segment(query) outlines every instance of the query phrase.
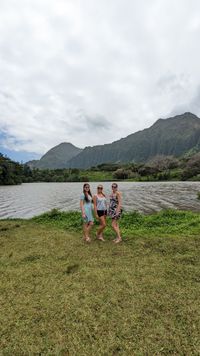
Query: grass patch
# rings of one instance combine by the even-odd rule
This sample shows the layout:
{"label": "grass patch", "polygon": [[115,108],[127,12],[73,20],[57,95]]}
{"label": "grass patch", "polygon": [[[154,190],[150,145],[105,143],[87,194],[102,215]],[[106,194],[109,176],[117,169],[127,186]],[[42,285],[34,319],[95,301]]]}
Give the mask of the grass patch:
{"label": "grass patch", "polygon": [[97,171],[85,170],[80,173],[80,177],[81,181],[84,177],[87,177],[89,179],[87,180],[93,182],[106,181],[112,181],[113,179],[113,172],[105,171]]}
{"label": "grass patch", "polygon": [[102,243],[94,239],[96,227],[95,225],[92,233],[93,237],[90,245],[84,244],[81,238],[81,220],[79,212],[64,213],[54,210],[28,221],[0,221],[0,302],[1,306],[0,347],[1,355],[166,355],[171,354],[196,355],[200,353],[200,304],[199,300],[200,290],[200,221],[199,214],[177,211],[165,211],[149,216],[145,216],[136,212],[124,214],[120,222],[125,242],[120,245],[115,245],[110,241],[113,235],[109,222],[106,234],[107,241]]}
{"label": "grass patch", "polygon": [[[189,211],[181,211],[170,209],[166,210],[163,210],[158,213],[147,215],[142,214],[136,211],[132,212],[124,212],[120,221],[120,225],[122,232],[122,234],[127,236],[140,235],[144,236],[146,234],[154,236],[155,234],[164,235],[169,235],[198,234],[200,230],[200,214]],[[80,212],[76,211],[64,212],[55,209],[35,217],[31,220],[44,225],[49,225],[69,231],[80,232],[82,224],[82,220]],[[108,217],[107,222],[107,228],[104,236],[110,237],[114,234],[111,228],[111,221]],[[95,220],[95,225],[98,225],[98,221]]]}

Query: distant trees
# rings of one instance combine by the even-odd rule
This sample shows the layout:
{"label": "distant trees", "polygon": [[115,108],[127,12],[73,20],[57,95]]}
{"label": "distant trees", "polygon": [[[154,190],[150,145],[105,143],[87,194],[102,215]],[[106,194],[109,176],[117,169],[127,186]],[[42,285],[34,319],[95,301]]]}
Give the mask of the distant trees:
{"label": "distant trees", "polygon": [[150,175],[152,175],[155,179],[160,180],[166,180],[170,178],[170,170],[179,167],[179,163],[180,164],[178,159],[172,156],[169,156],[157,155],[146,164],[142,167],[139,169],[138,173],[143,176]]}
{"label": "distant trees", "polygon": [[171,156],[157,155],[148,162],[148,165],[156,170],[157,170],[157,172],[170,169],[177,168],[179,165],[179,160],[173,156]]}
{"label": "distant trees", "polygon": [[112,172],[116,170],[121,167],[121,164],[115,163],[103,163],[96,166],[92,167],[91,168],[92,171],[98,171],[96,170],[103,171],[110,171]]}
{"label": "distant trees", "polygon": [[156,156],[146,163],[127,163],[123,164],[119,163],[108,163],[102,164],[87,170],[80,170],[76,168],[52,169],[41,169],[35,168],[31,169],[28,165],[14,162],[0,153],[0,185],[7,185],[34,182],[83,182],[92,180],[97,181],[114,179],[115,180],[121,180],[132,179],[138,181],[156,181],[176,179],[177,180],[190,180],[194,179],[200,180],[200,152],[189,157],[185,156],[179,159],[172,156]]}
{"label": "distant trees", "polygon": [[147,180],[151,179],[156,180],[166,180],[170,179],[170,170],[174,169],[179,167],[180,163],[178,159],[172,156],[166,156],[158,155],[160,156],[156,156],[145,164],[130,163],[128,164],[121,165],[121,167],[116,170],[113,174],[113,178],[116,179],[124,179],[131,178],[139,180],[141,180],[144,178]]}
{"label": "distant trees", "polygon": [[21,164],[14,162],[8,158],[3,156],[0,152],[0,185],[8,185],[19,184],[22,182],[23,168]]}
{"label": "distant trees", "polygon": [[113,178],[116,179],[125,179],[129,178],[130,172],[129,170],[126,170],[122,168],[120,168],[116,170],[113,174]]}
{"label": "distant trees", "polygon": [[80,173],[79,169],[73,168],[75,169],[57,169],[53,170],[47,169],[39,169],[35,168],[31,169],[27,164],[22,164],[15,162],[8,158],[4,156],[0,153],[0,185],[9,185],[20,184],[23,182],[27,183],[32,182],[63,182],[80,181],[81,179],[79,173]]}
{"label": "distant trees", "polygon": [[185,180],[186,180],[192,177],[196,176],[200,174],[200,152],[193,156],[187,161],[184,169],[182,173],[182,179]]}

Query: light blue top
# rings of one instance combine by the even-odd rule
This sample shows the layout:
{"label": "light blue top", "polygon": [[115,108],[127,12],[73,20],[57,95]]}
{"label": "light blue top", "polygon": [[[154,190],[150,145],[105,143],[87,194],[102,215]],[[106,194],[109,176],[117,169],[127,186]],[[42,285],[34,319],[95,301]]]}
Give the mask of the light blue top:
{"label": "light blue top", "polygon": [[89,199],[88,203],[85,199],[85,196],[83,192],[80,197],[80,200],[83,200],[84,204],[91,204],[92,202],[92,198],[88,193],[88,201]]}
{"label": "light blue top", "polygon": [[84,193],[82,193],[80,197],[80,200],[82,200],[84,205],[84,209],[86,217],[84,220],[85,222],[89,222],[94,220],[92,212],[92,198],[89,194],[88,197],[89,201],[87,202],[86,202]]}
{"label": "light blue top", "polygon": [[102,196],[104,197],[99,197],[97,194],[95,195],[96,199],[97,210],[104,211],[107,209],[106,202],[106,197]]}

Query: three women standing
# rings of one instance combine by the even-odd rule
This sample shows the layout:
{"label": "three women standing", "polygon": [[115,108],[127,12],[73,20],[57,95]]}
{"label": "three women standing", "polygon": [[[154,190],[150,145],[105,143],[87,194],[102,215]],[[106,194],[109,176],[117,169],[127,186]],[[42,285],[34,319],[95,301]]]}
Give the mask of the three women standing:
{"label": "three women standing", "polygon": [[[104,241],[103,232],[106,226],[107,206],[105,193],[104,195],[103,190],[103,185],[98,185],[97,189],[97,193],[92,197],[89,184],[85,183],[83,186],[83,192],[80,201],[80,205],[82,213],[83,221],[83,233],[85,242],[91,242],[89,234],[94,221],[92,213],[92,203],[94,203],[94,210],[96,218],[100,221],[100,225],[97,232],[97,239]],[[122,198],[121,194],[118,190],[118,186],[115,182],[112,185],[112,193],[110,196],[110,200],[108,214],[112,219],[112,227],[116,234],[117,235],[114,241],[116,243],[122,242],[118,221],[121,215],[122,209]]]}

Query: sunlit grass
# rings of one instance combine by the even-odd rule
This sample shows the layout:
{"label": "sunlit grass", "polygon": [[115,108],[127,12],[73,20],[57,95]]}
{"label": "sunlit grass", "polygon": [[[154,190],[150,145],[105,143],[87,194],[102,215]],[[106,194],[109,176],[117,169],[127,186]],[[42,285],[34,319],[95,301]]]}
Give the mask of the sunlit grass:
{"label": "sunlit grass", "polygon": [[106,181],[112,181],[113,179],[113,173],[108,171],[100,171],[84,170],[86,171],[81,171],[80,176],[81,179],[85,177],[87,177],[89,182],[95,181],[93,182]]}
{"label": "sunlit grass", "polygon": [[92,242],[89,246],[83,243],[81,233],[81,218],[78,212],[62,213],[55,210],[28,221],[18,220],[10,220],[0,221],[0,270],[1,274],[0,291],[1,319],[0,349],[2,355],[166,355],[170,354],[195,355],[200,354],[200,340],[199,336],[200,324],[200,215],[190,212],[164,211],[154,215],[145,216],[137,213],[124,214],[121,223],[124,241],[121,245],[114,245],[111,240],[114,235],[109,225],[107,231],[105,244],[95,240],[96,225],[92,234]]}

